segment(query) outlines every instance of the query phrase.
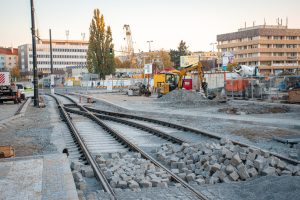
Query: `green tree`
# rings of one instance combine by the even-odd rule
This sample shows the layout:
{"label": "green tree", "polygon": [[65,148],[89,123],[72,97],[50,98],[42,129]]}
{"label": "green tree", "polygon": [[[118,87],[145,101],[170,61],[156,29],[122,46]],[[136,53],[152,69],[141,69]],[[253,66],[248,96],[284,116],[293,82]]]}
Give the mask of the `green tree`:
{"label": "green tree", "polygon": [[169,52],[171,60],[173,63],[175,67],[175,68],[179,68],[180,66],[180,56],[184,56],[189,55],[188,47],[184,41],[182,39],[180,42],[177,50],[171,49],[170,50],[170,54]]}
{"label": "green tree", "polygon": [[115,71],[115,66],[116,66],[114,58],[114,46],[112,42],[112,32],[110,26],[108,26],[106,32],[105,36],[104,51],[104,57],[105,71],[109,74],[113,74]]}
{"label": "green tree", "polygon": [[113,48],[114,48],[112,41],[112,34],[110,26],[105,29],[104,15],[100,14],[99,9],[95,9],[94,14],[89,30],[90,30],[89,43],[87,55],[87,67],[90,73],[94,73],[99,74],[100,78],[105,78],[105,75],[109,75],[115,71],[114,52]]}

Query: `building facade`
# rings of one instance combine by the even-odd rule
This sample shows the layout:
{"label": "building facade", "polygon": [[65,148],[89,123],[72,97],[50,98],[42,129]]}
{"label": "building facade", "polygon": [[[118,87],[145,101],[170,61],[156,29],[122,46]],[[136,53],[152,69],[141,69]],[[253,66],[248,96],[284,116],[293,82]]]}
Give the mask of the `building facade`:
{"label": "building facade", "polygon": [[234,62],[243,65],[258,66],[261,73],[266,74],[277,74],[284,71],[288,71],[300,74],[300,29],[290,29],[286,26],[280,25],[264,25],[242,28],[236,32],[217,35],[217,41],[218,43],[217,48],[221,55],[226,52],[231,52],[234,56]]}
{"label": "building facade", "polygon": [[9,71],[13,68],[18,66],[18,49],[16,48],[6,48],[0,47],[0,70],[9,70]]}
{"label": "building facade", "polygon": [[[60,40],[52,40],[52,50],[53,66],[54,74],[59,71],[63,70],[65,71],[68,66],[86,66],[86,62],[88,45],[88,41]],[[42,72],[44,74],[48,74],[51,72],[50,57],[50,40],[42,40],[36,45],[37,53],[37,66],[38,72]],[[19,51],[19,65],[22,72],[31,72],[33,69],[33,59],[32,44],[25,44],[18,47]]]}

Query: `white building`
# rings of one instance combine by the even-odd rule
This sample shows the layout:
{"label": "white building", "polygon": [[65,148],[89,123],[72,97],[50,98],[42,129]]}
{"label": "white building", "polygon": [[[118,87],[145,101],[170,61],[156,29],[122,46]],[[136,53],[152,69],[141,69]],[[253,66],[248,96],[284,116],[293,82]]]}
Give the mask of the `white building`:
{"label": "white building", "polygon": [[[66,67],[71,66],[86,66],[86,60],[87,56],[86,55],[88,47],[88,41],[60,40],[52,40],[52,47],[53,67],[54,73],[57,71],[62,71],[62,70],[66,71]],[[44,74],[48,74],[51,72],[50,57],[50,44],[49,40],[42,40],[36,45],[37,53],[37,64],[38,72],[42,72]],[[18,47],[19,53],[19,65],[22,72],[31,72],[33,69],[33,61],[32,44],[25,44]]]}

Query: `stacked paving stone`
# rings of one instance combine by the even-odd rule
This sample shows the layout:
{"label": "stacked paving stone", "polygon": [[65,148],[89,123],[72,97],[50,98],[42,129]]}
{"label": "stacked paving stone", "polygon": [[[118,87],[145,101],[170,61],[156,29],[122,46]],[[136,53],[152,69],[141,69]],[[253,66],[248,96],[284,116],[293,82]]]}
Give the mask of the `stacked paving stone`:
{"label": "stacked paving stone", "polygon": [[76,186],[79,199],[86,199],[85,196],[88,195],[89,191],[88,190],[88,186],[87,181],[86,183],[87,178],[92,178],[94,177],[94,173],[90,165],[85,165],[82,163],[78,161],[72,161],[71,163],[71,167],[74,181]]}
{"label": "stacked paving stone", "polygon": [[169,180],[171,180],[171,176],[167,174],[167,172],[162,169],[157,167],[149,161],[142,158],[140,153],[134,153],[128,154],[128,152],[122,153],[108,153],[110,154],[105,156],[101,155],[96,155],[96,161],[104,173],[110,184],[116,191],[124,189],[129,189],[135,191],[139,191],[143,188],[160,187],[164,188],[174,184]]}
{"label": "stacked paving stone", "polygon": [[171,171],[186,181],[192,184],[214,184],[220,182],[227,182],[245,180],[258,176],[275,175],[293,175],[300,176],[300,166],[291,165],[284,162],[278,158],[270,155],[269,153],[260,150],[243,147],[237,145],[233,145],[228,139],[221,139],[219,143],[207,143],[187,144],[185,143],[180,146],[175,146],[168,144],[163,145],[151,153],[155,153],[158,160],[163,163],[171,169]]}

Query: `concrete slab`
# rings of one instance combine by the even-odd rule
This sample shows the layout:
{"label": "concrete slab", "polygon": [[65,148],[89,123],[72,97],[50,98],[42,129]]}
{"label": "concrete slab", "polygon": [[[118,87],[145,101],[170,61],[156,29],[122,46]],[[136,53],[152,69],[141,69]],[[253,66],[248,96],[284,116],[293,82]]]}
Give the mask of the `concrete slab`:
{"label": "concrete slab", "polygon": [[78,199],[76,188],[69,165],[69,162],[67,158],[64,154],[48,154],[50,155],[39,156],[19,157],[21,158],[4,159],[0,160],[0,199],[73,199]]}

